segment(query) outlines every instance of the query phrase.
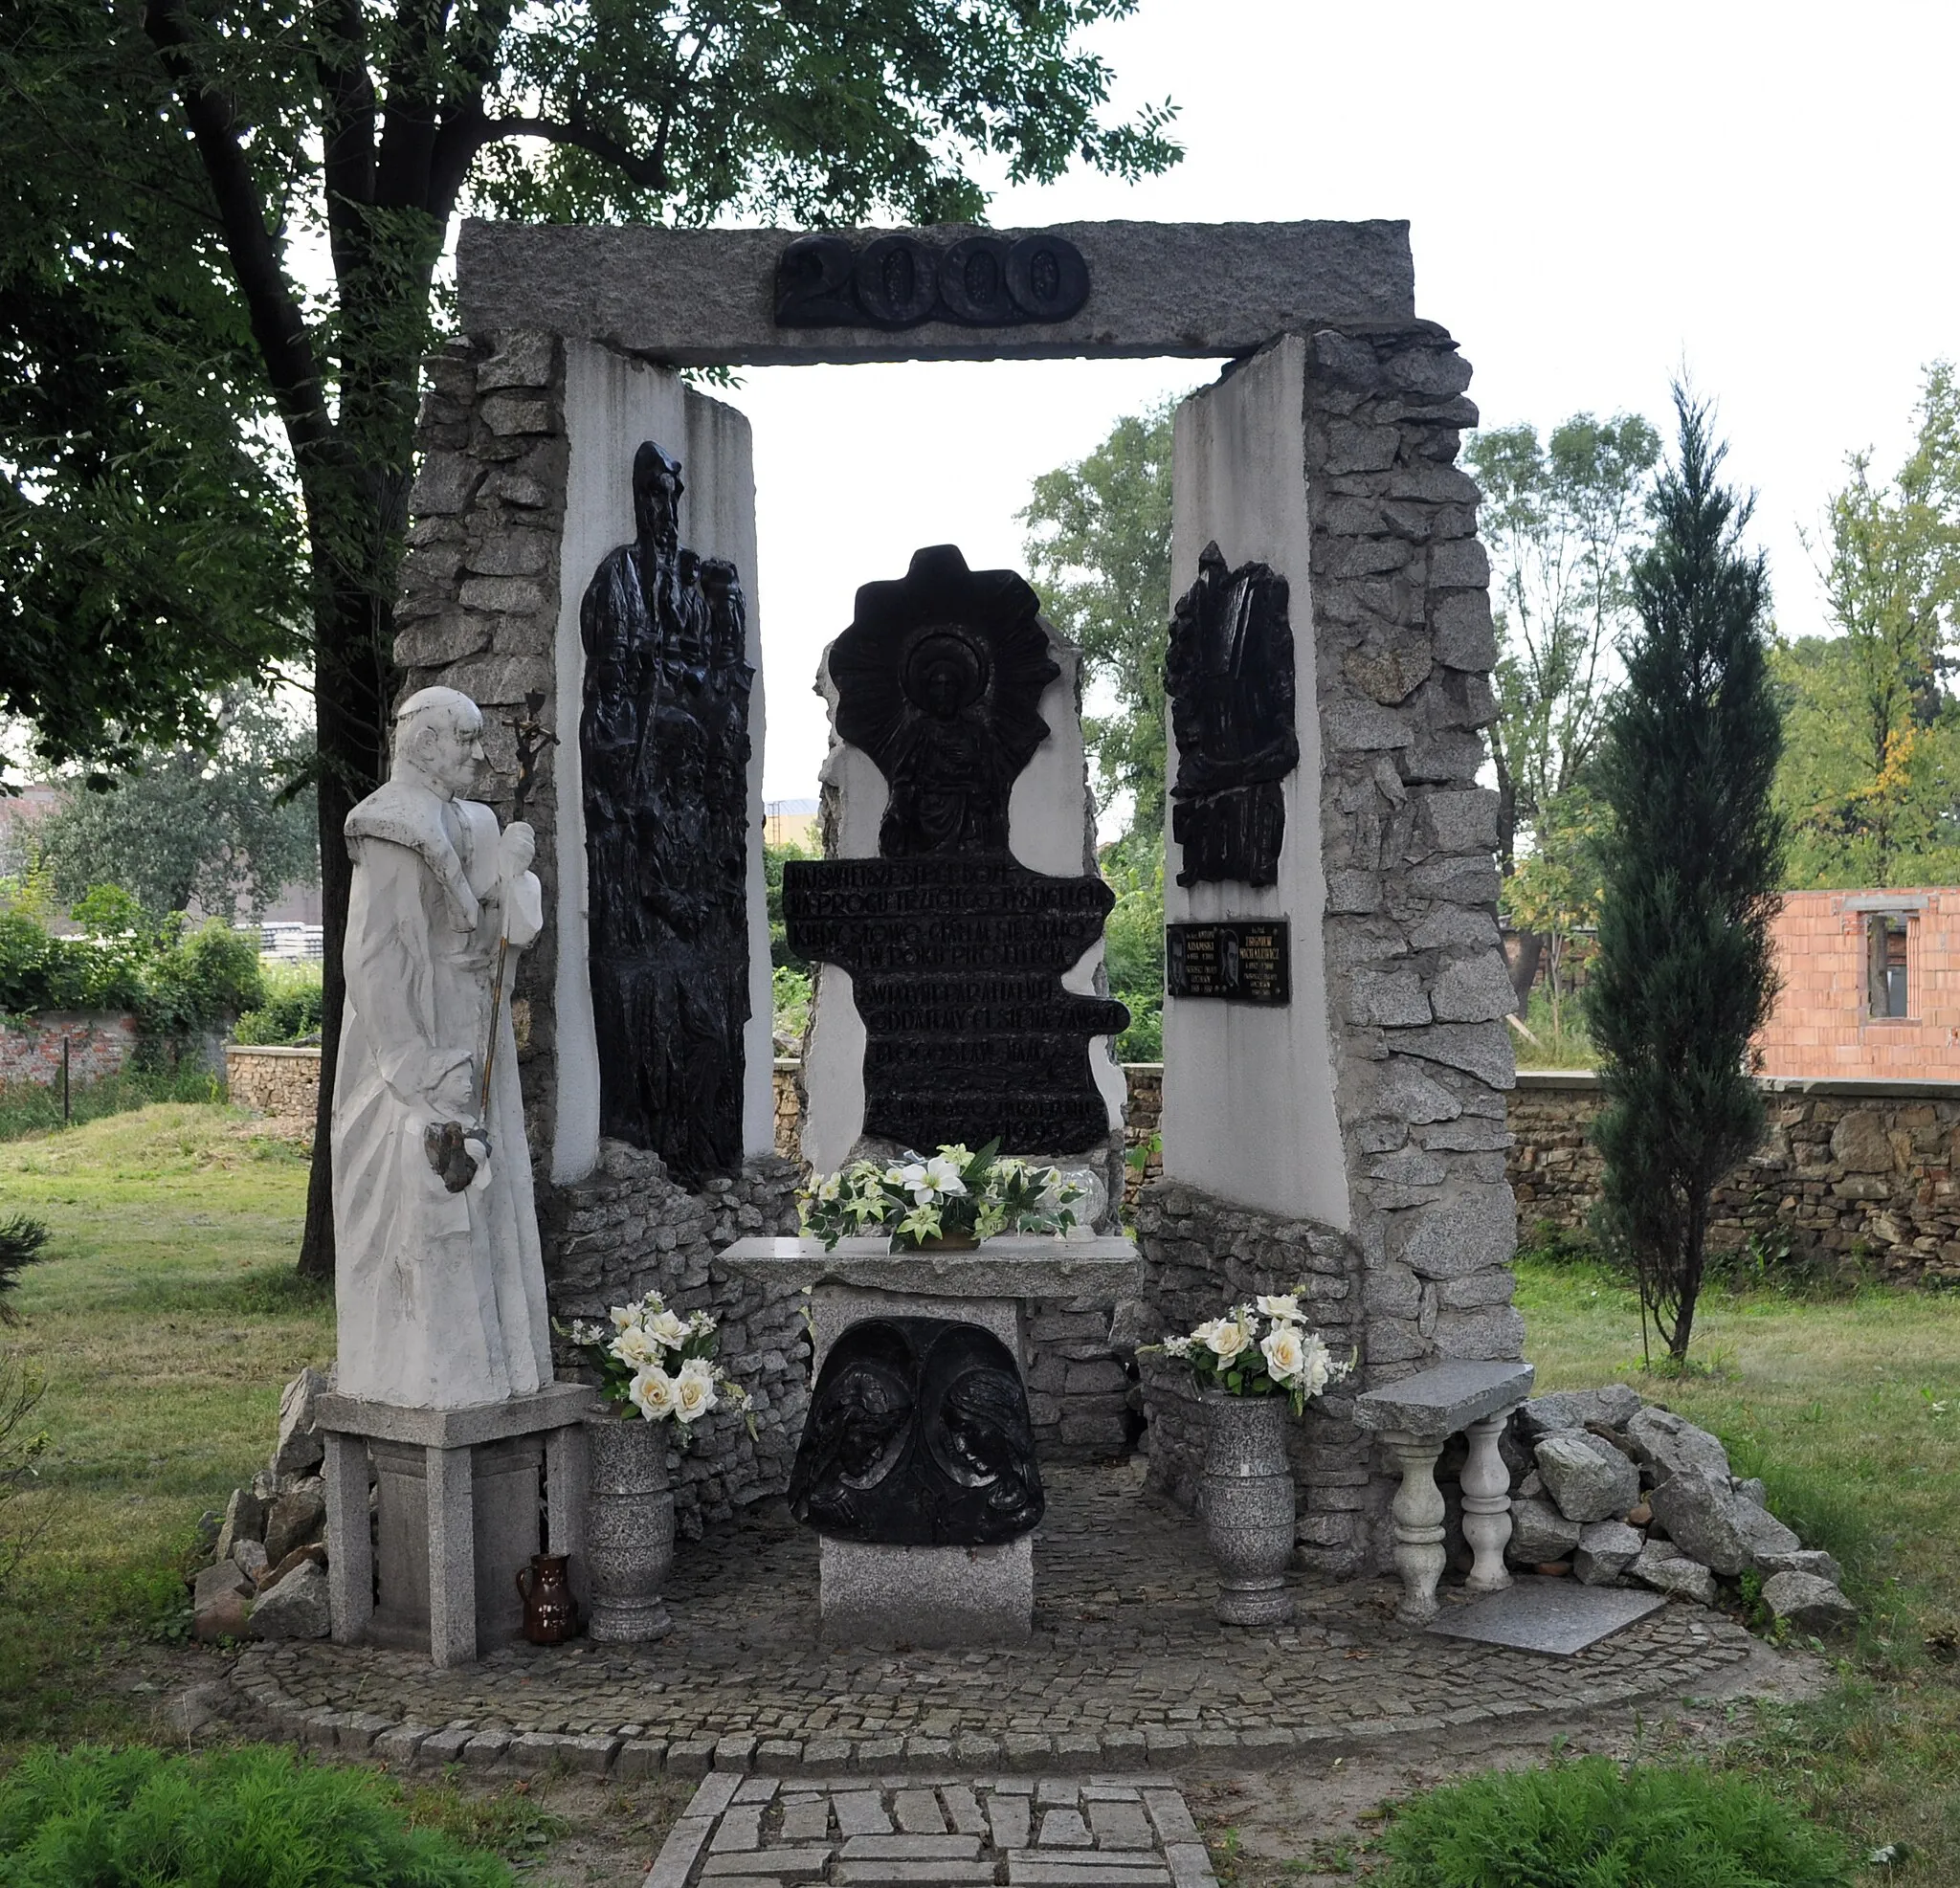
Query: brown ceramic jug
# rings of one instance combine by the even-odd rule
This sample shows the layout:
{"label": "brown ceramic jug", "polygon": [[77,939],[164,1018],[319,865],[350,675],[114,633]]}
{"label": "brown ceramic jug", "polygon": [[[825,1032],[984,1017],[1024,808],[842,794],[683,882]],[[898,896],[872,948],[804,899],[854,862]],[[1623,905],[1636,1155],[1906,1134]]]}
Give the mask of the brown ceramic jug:
{"label": "brown ceramic jug", "polygon": [[523,1637],[535,1645],[560,1644],[576,1634],[578,1615],[568,1583],[568,1556],[539,1553],[531,1558],[529,1567],[517,1570],[516,1585],[524,1604]]}

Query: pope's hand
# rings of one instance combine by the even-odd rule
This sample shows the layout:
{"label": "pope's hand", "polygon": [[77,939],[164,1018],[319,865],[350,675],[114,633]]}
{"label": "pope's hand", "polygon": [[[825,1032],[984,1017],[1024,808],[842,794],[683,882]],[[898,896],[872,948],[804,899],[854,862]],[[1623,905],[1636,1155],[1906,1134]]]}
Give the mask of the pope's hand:
{"label": "pope's hand", "polygon": [[514,879],[529,869],[535,855],[535,833],[527,822],[514,821],[504,829],[500,837],[499,852],[500,877],[506,881]]}

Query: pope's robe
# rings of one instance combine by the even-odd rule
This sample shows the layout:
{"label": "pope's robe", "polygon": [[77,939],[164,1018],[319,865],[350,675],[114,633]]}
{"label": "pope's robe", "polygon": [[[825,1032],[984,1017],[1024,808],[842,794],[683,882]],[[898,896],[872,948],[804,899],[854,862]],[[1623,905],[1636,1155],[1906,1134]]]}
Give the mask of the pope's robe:
{"label": "pope's robe", "polygon": [[[345,951],[346,996],[332,1114],[340,1393],[411,1407],[455,1408],[533,1391],[552,1381],[546,1293],[509,1005],[518,950],[542,929],[542,893],[533,872],[500,880],[498,822],[491,809],[395,779],[355,808],[345,825],[354,868]],[[490,1027],[491,994],[501,934],[510,939],[487,1119],[489,1166],[465,1191],[450,1193],[425,1153],[424,1130],[450,1119],[472,1125]]]}

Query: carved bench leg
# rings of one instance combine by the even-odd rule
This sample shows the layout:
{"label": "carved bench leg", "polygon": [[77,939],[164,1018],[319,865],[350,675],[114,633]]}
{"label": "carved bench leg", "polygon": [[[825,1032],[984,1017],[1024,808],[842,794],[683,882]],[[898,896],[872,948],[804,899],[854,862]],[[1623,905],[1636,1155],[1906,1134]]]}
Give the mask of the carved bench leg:
{"label": "carved bench leg", "polygon": [[1472,1592],[1490,1593],[1508,1588],[1513,1582],[1503,1558],[1512,1532],[1508,1472],[1498,1451],[1498,1441],[1511,1411],[1503,1410],[1475,1422],[1466,1429],[1469,1450],[1461,1479],[1464,1537],[1474,1552],[1474,1565],[1465,1584]]}
{"label": "carved bench leg", "polygon": [[1400,1464],[1400,1486],[1392,1505],[1396,1540],[1393,1556],[1405,1589],[1398,1615],[1406,1624],[1427,1624],[1437,1612],[1436,1590],[1447,1560],[1443,1549],[1445,1503],[1434,1478],[1434,1468],[1446,1437],[1419,1437],[1406,1432],[1384,1432],[1383,1439]]}

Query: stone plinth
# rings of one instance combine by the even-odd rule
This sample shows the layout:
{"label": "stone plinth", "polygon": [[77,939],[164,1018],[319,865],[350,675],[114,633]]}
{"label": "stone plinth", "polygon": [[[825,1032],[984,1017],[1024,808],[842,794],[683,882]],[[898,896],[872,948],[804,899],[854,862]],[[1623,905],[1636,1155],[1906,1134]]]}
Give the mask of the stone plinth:
{"label": "stone plinth", "polygon": [[[529,1395],[451,1409],[408,1408],[328,1393],[318,1399],[315,1424],[324,1436],[331,1622],[336,1642],[425,1646],[437,1668],[473,1663],[483,1640],[516,1636],[515,1575],[539,1549],[583,1556],[586,1487],[583,1420],[596,1410],[595,1393],[581,1385],[554,1384]],[[378,1542],[369,1533],[369,1487],[380,1484]],[[542,1470],[546,1539],[541,1544],[537,1522]],[[376,1556],[381,1588],[376,1605]]]}
{"label": "stone plinth", "polygon": [[[1142,1263],[1128,1239],[1001,1236],[969,1252],[893,1253],[879,1239],[845,1240],[830,1253],[813,1239],[748,1239],[727,1248],[718,1262],[739,1277],[810,1294],[815,1369],[820,1370],[834,1342],[854,1324],[868,1318],[929,1316],[977,1324],[1000,1338],[1026,1372],[1025,1304],[1034,1299],[1095,1296],[1114,1300],[1137,1293]],[[822,1539],[818,1603],[821,1635],[832,1643],[947,1647],[1023,1644],[1032,1631],[1033,1538],[1031,1533],[1004,1544],[986,1546],[914,1546]]]}

